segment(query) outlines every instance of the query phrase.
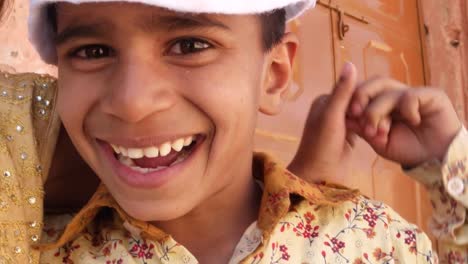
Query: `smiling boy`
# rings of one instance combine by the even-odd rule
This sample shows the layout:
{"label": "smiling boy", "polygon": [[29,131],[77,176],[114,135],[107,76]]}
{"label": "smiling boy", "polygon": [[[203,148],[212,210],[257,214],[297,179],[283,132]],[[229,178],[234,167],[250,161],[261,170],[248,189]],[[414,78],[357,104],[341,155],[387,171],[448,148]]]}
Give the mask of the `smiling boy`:
{"label": "smiling boy", "polygon": [[[183,244],[202,262],[227,262],[245,229],[256,220],[261,198],[261,190],[252,177],[253,134],[258,110],[268,113],[276,112],[282,91],[288,88],[297,41],[291,33],[283,36],[285,15],[283,10],[260,18],[256,15],[234,16],[181,14],[159,8],[127,3],[109,4],[105,3],[74,5],[60,2],[51,12],[56,12],[57,34],[56,41],[60,80],[57,109],[72,141],[86,161],[101,178],[113,197],[126,213],[139,220],[150,221]],[[280,33],[272,40],[262,34],[262,19],[278,24]],[[208,231],[222,223],[223,228],[213,232]],[[217,245],[216,255],[206,249]],[[283,44],[273,48],[281,38]],[[117,20],[115,14],[126,14]]]}
{"label": "smiling boy", "polygon": [[[295,177],[267,156],[253,153],[253,136],[258,112],[272,115],[280,110],[282,95],[289,87],[293,63],[298,43],[294,34],[284,32],[285,22],[309,7],[313,1],[259,1],[243,4],[219,1],[179,1],[161,1],[157,4],[117,2],[72,4],[64,2],[54,4],[44,1],[32,2],[31,16],[35,43],[44,60],[59,67],[58,92],[55,105],[61,121],[77,150],[103,183],[88,204],[72,220],[62,217],[46,217],[43,239],[50,244],[40,246],[41,255],[31,255],[42,263],[289,263],[346,262],[362,263],[372,256],[378,262],[434,263],[436,259],[427,237],[383,204],[360,197],[357,192],[333,185],[309,185]],[[355,81],[355,69],[347,63],[336,91],[338,95],[346,88],[349,96]],[[444,104],[451,122],[445,128],[449,144],[461,125],[450,107]],[[373,95],[384,94],[387,102],[391,97],[379,90]],[[389,132],[384,120],[381,130]]]}

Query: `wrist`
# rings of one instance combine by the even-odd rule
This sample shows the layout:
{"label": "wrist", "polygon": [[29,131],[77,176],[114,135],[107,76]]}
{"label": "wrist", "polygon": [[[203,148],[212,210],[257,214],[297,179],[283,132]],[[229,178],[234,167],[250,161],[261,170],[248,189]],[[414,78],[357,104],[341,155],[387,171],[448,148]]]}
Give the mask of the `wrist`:
{"label": "wrist", "polygon": [[432,158],[432,159],[436,159],[440,162],[444,162],[450,147],[453,143],[462,130],[464,126],[460,122],[457,126],[452,129],[451,128],[451,132],[448,132],[444,139],[435,152]]}

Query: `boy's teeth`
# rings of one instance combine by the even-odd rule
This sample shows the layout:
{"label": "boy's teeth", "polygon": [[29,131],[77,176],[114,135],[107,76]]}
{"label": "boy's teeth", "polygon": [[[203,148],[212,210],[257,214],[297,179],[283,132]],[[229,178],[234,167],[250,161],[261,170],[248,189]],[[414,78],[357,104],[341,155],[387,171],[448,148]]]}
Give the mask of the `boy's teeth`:
{"label": "boy's teeth", "polygon": [[175,151],[180,152],[184,146],[184,139],[179,139],[177,140],[172,143],[172,147]]}
{"label": "boy's teeth", "polygon": [[160,149],[160,155],[163,157],[168,155],[171,151],[171,144],[168,142],[165,143],[161,145],[159,151]]}
{"label": "boy's teeth", "polygon": [[126,155],[132,159],[138,159],[143,158],[144,155],[143,150],[144,149],[130,148],[128,150],[128,155]]}
{"label": "boy's teeth", "polygon": [[126,148],[122,147],[119,147],[120,151],[121,154],[125,156],[128,156],[128,152]]}
{"label": "boy's teeth", "polygon": [[[144,168],[137,166],[131,158],[122,156],[123,155],[120,155],[119,154],[118,159],[120,162],[133,170],[144,174],[162,170],[167,168],[169,168],[165,166],[161,166],[156,168]],[[181,162],[181,158],[178,158],[178,160],[172,164],[170,165],[173,165],[179,162]]]}
{"label": "boy's teeth", "polygon": [[158,147],[154,146],[145,148],[126,148],[121,146],[113,145],[115,144],[110,144],[113,150],[117,154],[121,154],[121,156],[127,157],[131,159],[140,159],[144,157],[151,158],[155,158],[160,156],[163,157],[167,156],[171,151],[173,149],[179,153],[183,148],[188,146],[192,144],[194,139],[193,135],[188,137],[182,138],[176,140],[172,142],[166,142]]}
{"label": "boy's teeth", "polygon": [[162,170],[167,168],[169,168],[165,166],[161,166],[156,168],[143,168],[136,166],[129,166],[132,170],[145,174]]}
{"label": "boy's teeth", "polygon": [[130,168],[135,171],[142,173],[144,173],[144,174],[149,172],[149,168],[143,168],[136,166],[131,166]]}
{"label": "boy's teeth", "polygon": [[148,147],[150,148],[145,148],[144,151],[144,155],[149,158],[155,158],[159,156],[159,149],[156,147]]}
{"label": "boy's teeth", "polygon": [[112,144],[111,145],[115,153],[120,154],[120,151],[119,147]]}
{"label": "boy's teeth", "polygon": [[[143,154],[148,157],[158,155],[159,150],[161,150],[161,156],[167,155],[173,147],[177,151],[180,145],[184,143],[185,139],[181,139],[183,140],[178,140],[172,143],[173,144],[168,143],[164,143],[159,149],[155,147],[151,147],[143,149],[139,149],[131,148],[127,150],[128,156],[122,154],[118,154],[118,160],[123,164],[135,171],[141,173],[145,174],[155,172],[169,168],[165,166],[160,166],[156,168],[144,168],[137,166],[134,160],[138,157]],[[170,164],[169,167],[173,166],[185,160],[189,154],[188,152],[182,152],[177,158],[177,159]],[[120,150],[120,146],[118,149]]]}
{"label": "boy's teeth", "polygon": [[135,166],[135,165],[134,161],[131,158],[127,157],[122,156],[124,155],[119,155],[119,157],[118,158],[121,163],[129,167],[131,167]]}
{"label": "boy's teeth", "polygon": [[190,136],[184,139],[183,147],[184,146],[188,146],[192,143],[193,139],[193,138],[194,137]]}

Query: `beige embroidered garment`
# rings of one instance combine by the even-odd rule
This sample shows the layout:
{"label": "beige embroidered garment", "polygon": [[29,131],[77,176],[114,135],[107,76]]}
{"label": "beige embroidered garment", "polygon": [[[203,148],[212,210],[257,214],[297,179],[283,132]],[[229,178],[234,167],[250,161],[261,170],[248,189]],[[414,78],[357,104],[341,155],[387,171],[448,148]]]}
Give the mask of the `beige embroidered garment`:
{"label": "beige embroidered garment", "polygon": [[56,141],[60,122],[54,108],[55,88],[56,84],[54,78],[32,74],[11,75],[1,72],[0,77],[0,186],[0,263],[38,263],[39,252],[30,250],[30,245],[39,241],[42,228],[43,210],[43,183],[47,175]]}
{"label": "beige embroidered garment", "polygon": [[[75,216],[65,215],[46,215],[43,225],[43,183],[46,179],[57,137],[60,122],[54,110],[56,89],[54,80],[50,77],[31,74],[13,75],[0,74],[0,185],[2,189],[0,196],[0,263],[199,263],[191,253],[167,234],[150,224],[131,218],[118,205],[104,186],[100,187],[88,204]],[[310,185],[291,174],[265,155],[256,155],[255,162],[262,170],[258,179],[262,183],[264,191],[258,220],[247,229],[239,242],[230,263],[435,263],[437,259],[426,236],[384,204],[364,198],[354,191],[335,185]],[[468,199],[467,183],[468,179],[468,134],[464,128],[451,145],[444,164],[428,163],[408,173],[425,184],[430,191],[435,211],[432,221],[432,230],[440,239],[439,252],[441,263],[467,263],[468,239],[468,226],[465,222]],[[38,242],[41,236],[46,245],[42,245],[42,252],[32,249]]]}

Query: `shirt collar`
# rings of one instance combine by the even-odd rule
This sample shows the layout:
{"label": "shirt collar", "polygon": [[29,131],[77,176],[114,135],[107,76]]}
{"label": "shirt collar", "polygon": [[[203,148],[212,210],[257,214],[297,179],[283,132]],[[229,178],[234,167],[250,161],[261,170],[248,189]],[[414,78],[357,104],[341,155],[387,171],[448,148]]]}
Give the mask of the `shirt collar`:
{"label": "shirt collar", "polygon": [[[305,199],[315,205],[334,205],[351,200],[359,195],[358,190],[351,190],[340,185],[323,183],[319,184],[311,184],[307,183],[282,167],[279,163],[266,154],[258,153],[254,157],[254,161],[253,165],[256,179],[263,183],[263,192],[258,221],[258,226],[263,234],[263,238],[267,239],[279,221],[290,210],[291,206],[295,201]],[[126,213],[118,204],[104,185],[102,183],[90,200],[70,222],[58,240],[52,243],[38,245],[37,248],[41,250],[49,250],[61,247],[76,238],[90,223],[94,221],[99,211],[105,207],[114,209],[123,221],[140,230],[141,230],[141,237],[157,241],[165,239],[170,236],[153,225],[144,221],[137,220]]]}

